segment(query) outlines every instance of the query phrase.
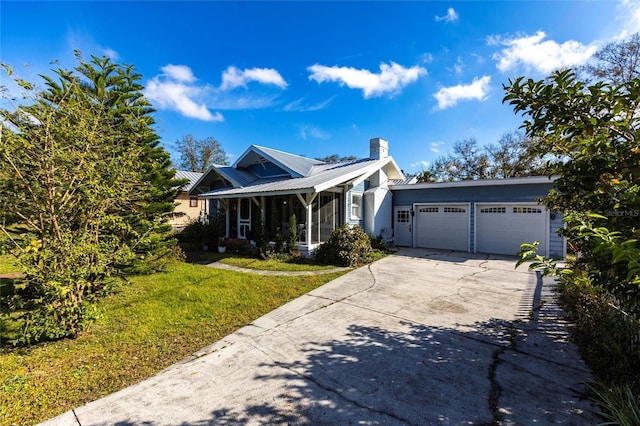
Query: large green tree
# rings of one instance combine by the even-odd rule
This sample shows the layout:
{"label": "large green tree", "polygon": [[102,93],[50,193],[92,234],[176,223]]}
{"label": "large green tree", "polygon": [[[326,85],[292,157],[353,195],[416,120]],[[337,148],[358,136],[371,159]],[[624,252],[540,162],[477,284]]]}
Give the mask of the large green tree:
{"label": "large green tree", "polygon": [[56,69],[53,77],[43,76],[45,89],[38,89],[34,84],[15,77],[10,66],[4,66],[9,77],[24,90],[22,103],[0,109],[2,120],[2,141],[0,148],[0,230],[23,268],[25,276],[11,300],[12,311],[23,312],[24,326],[21,340],[27,342],[76,335],[90,315],[93,298],[108,287],[111,278],[134,266],[146,265],[149,258],[156,259],[167,252],[165,216],[172,211],[175,186],[168,155],[160,146],[153,128],[152,109],[142,95],[140,76],[130,67],[116,64],[104,57],[85,62],[78,56],[79,65],[73,70]]}
{"label": "large green tree", "polygon": [[561,71],[544,80],[517,78],[507,86],[505,100],[526,117],[524,127],[528,135],[538,140],[535,150],[540,157],[552,155],[557,160],[549,163],[549,174],[559,176],[554,189],[544,201],[549,208],[563,213],[567,226],[566,235],[580,252],[579,267],[584,271],[590,284],[606,290],[613,300],[626,310],[640,316],[640,183],[640,78],[634,78],[619,85],[602,82],[588,84],[577,79],[573,71]]}

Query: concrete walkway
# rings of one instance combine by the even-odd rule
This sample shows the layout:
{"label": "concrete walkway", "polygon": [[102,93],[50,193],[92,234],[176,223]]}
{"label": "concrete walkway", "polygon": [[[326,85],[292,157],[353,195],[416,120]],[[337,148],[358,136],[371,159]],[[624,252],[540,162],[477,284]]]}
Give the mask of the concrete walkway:
{"label": "concrete walkway", "polygon": [[308,271],[282,271],[258,270],[230,265],[220,262],[215,262],[207,264],[205,266],[221,269],[229,270],[238,272],[258,274],[259,275],[288,276],[306,276],[319,275],[345,271],[352,269],[348,267],[342,267],[327,269]]}
{"label": "concrete walkway", "polygon": [[580,398],[586,381],[591,377],[568,339],[565,321],[554,299],[554,284],[521,267],[514,271],[514,259],[413,249],[404,249],[369,266],[356,269],[278,309],[154,377],[44,423],[50,425],[130,425],[377,424],[442,425],[475,424],[489,425],[562,424],[597,424],[589,403]]}

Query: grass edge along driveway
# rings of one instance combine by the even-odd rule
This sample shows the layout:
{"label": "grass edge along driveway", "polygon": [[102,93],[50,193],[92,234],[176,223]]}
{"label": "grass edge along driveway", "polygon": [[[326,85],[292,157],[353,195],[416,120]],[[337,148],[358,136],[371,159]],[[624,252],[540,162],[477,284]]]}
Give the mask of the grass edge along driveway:
{"label": "grass edge along driveway", "polygon": [[33,424],[47,419],[150,377],[167,367],[289,301],[340,276],[342,272],[315,276],[263,276],[222,270],[184,263],[174,263],[167,272],[135,277],[117,293],[99,301],[99,318],[77,339],[46,343],[27,349],[2,348],[0,355],[0,425]]}

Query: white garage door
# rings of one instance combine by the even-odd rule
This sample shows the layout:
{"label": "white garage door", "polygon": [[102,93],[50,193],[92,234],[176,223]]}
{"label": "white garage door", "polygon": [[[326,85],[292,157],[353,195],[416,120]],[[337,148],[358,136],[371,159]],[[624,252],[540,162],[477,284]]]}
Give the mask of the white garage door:
{"label": "white garage door", "polygon": [[416,221],[416,247],[432,248],[465,251],[469,251],[469,206],[466,204],[455,205],[451,204],[443,205],[418,205],[415,207]]}
{"label": "white garage door", "polygon": [[546,221],[546,208],[539,206],[513,204],[495,205],[484,205],[478,204],[476,208],[476,252],[516,255],[522,243],[531,243],[535,241],[540,241],[538,253],[546,255],[546,242],[547,238]]}

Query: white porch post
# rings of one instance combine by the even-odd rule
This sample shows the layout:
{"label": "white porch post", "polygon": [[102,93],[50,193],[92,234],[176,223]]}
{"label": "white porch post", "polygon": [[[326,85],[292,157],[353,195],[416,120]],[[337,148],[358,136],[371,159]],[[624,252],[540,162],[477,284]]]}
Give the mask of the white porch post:
{"label": "white porch post", "polygon": [[316,197],[318,193],[309,193],[303,198],[302,194],[298,193],[296,195],[306,211],[305,219],[305,223],[306,235],[305,243],[308,248],[311,244],[312,234],[311,223],[312,225],[312,212],[313,214],[312,206],[312,202]]}

